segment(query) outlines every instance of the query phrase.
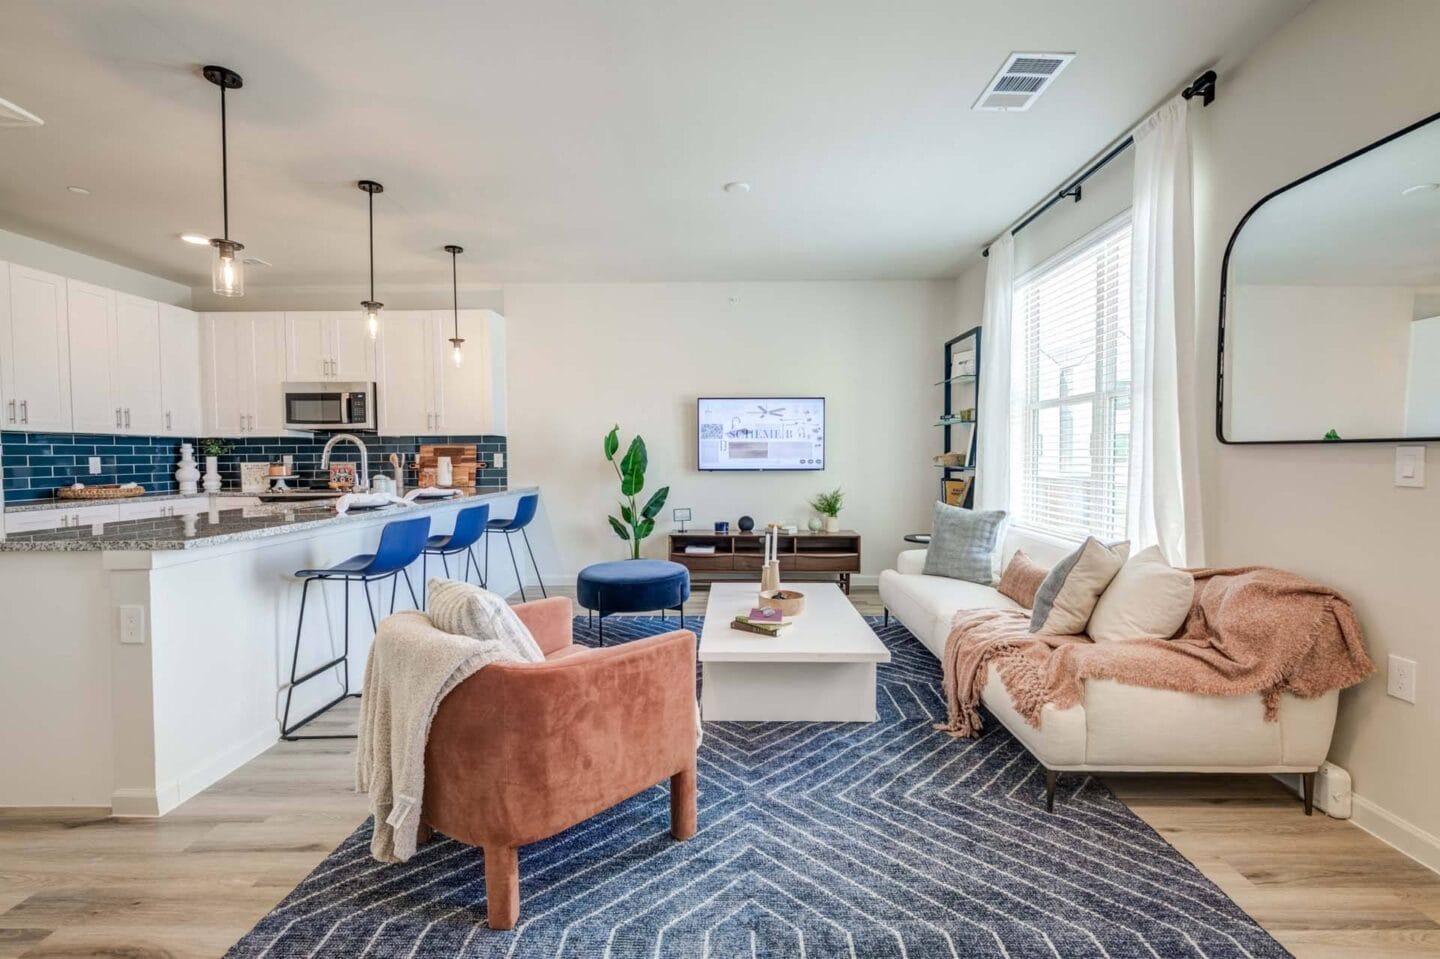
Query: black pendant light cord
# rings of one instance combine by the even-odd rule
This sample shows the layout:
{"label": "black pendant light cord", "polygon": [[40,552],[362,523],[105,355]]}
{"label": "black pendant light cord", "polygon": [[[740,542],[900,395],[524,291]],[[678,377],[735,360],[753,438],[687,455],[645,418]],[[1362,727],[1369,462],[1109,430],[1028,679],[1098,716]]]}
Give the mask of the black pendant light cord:
{"label": "black pendant light cord", "polygon": [[228,149],[226,103],[226,83],[219,83],[220,91],[220,108],[222,124],[222,186],[223,238],[228,242]]}
{"label": "black pendant light cord", "polygon": [[458,326],[458,281],[457,262],[458,248],[451,250],[452,260],[452,307],[454,322],[454,334],[456,339],[459,339]]}
{"label": "black pendant light cord", "polygon": [[375,298],[374,287],[374,250],[373,205],[374,193],[367,190],[369,210],[369,261],[370,301],[374,302]]}

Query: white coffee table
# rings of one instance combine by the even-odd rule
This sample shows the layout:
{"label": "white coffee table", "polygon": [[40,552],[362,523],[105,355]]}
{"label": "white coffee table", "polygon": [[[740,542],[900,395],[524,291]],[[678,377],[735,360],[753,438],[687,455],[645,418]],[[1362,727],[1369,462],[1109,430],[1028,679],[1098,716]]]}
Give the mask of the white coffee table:
{"label": "white coffee table", "polygon": [[731,620],[757,606],[759,584],[722,582],[711,585],[699,650],[702,673],[702,708],[704,719],[722,721],[846,721],[873,722],[876,718],[876,664],[890,662],[890,652],[835,583],[805,583],[792,587],[806,595],[806,610],[775,638],[731,628]]}

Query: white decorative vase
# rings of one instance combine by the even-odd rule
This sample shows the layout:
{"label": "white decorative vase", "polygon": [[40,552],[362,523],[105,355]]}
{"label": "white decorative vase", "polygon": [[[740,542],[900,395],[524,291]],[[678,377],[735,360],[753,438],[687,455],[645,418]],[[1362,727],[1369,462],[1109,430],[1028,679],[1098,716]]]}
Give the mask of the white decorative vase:
{"label": "white decorative vase", "polygon": [[218,472],[218,456],[205,456],[206,472],[204,476],[203,487],[206,493],[217,493],[221,490],[222,484],[221,478]]}
{"label": "white decorative vase", "polygon": [[179,492],[185,495],[196,494],[198,489],[197,484],[200,478],[200,473],[193,455],[193,445],[188,443],[182,443],[180,449],[180,459],[174,477],[178,484]]}
{"label": "white decorative vase", "polygon": [[838,516],[826,515],[824,525],[826,533],[836,533],[840,531],[840,526]]}
{"label": "white decorative vase", "polygon": [[823,527],[823,521],[818,517],[812,517],[808,523],[809,530],[813,533],[817,533],[821,531]]}

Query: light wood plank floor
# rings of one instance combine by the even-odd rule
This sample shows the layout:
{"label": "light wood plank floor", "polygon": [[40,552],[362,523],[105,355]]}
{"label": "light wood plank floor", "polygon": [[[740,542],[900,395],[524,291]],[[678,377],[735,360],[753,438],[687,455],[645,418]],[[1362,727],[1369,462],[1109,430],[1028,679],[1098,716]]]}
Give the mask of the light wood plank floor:
{"label": "light wood plank floor", "polygon": [[[160,820],[112,820],[103,811],[0,810],[0,959],[82,957],[220,957],[365,818],[365,798],[353,793],[353,745],[349,740],[279,744]],[[1108,778],[1110,788],[1301,959],[1440,956],[1440,877],[1346,822],[1301,815],[1297,800],[1269,777],[1186,777],[1132,776]],[[356,709],[352,700],[314,725],[334,731],[353,725]],[[880,612],[877,593],[856,588],[852,600],[865,613]],[[698,589],[686,612],[703,613],[704,591]]]}

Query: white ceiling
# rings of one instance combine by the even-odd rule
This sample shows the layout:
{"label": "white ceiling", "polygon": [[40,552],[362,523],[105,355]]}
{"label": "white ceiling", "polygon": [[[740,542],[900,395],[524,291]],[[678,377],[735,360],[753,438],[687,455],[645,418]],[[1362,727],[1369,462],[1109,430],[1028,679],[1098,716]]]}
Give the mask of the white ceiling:
{"label": "white ceiling", "polygon": [[1440,122],[1435,121],[1319,175],[1263,204],[1246,224],[1235,243],[1230,266],[1230,283],[1285,285],[1426,287],[1440,285],[1440,189],[1404,195],[1403,190],[1421,184],[1440,184]]}
{"label": "white ceiling", "polygon": [[[188,284],[208,286],[208,250],[180,243],[179,232],[219,233],[218,90],[198,76],[199,65],[216,62],[241,72],[246,86],[231,96],[231,235],[274,266],[250,273],[250,285],[319,286],[364,282],[365,198],[353,181],[373,177],[387,187],[377,201],[377,286],[449,281],[445,243],[462,243],[461,282],[952,277],[1000,229],[1169,93],[1208,65],[1230,63],[1303,6],[1306,0],[1039,0],[983,4],[968,0],[730,0],[495,3],[470,0],[252,0],[246,4],[161,0],[6,0],[0,13],[0,94],[45,118],[43,129],[0,129],[0,226]],[[1037,104],[1025,114],[974,113],[970,105],[1011,50],[1076,51],[1079,56]],[[754,184],[749,196],[726,195],[720,185],[737,178]]]}

